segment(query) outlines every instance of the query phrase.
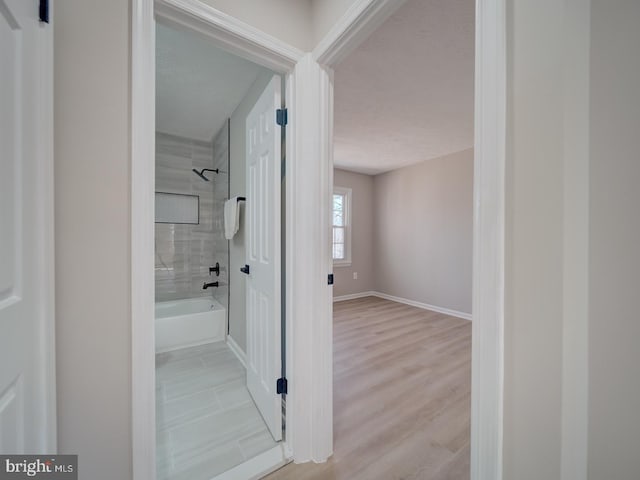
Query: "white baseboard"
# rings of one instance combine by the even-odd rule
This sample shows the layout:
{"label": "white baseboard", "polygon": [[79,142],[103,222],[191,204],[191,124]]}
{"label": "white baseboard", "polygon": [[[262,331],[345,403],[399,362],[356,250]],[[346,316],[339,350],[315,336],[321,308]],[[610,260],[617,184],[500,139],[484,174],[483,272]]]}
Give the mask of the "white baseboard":
{"label": "white baseboard", "polygon": [[413,306],[419,308],[436,312],[445,314],[467,320],[472,320],[472,314],[432,305],[407,299],[386,294],[379,292],[371,292],[371,295],[384,299]]}
{"label": "white baseboard", "polygon": [[386,294],[381,292],[373,291],[367,291],[358,293],[333,297],[333,303],[338,302],[357,299],[372,296],[412,306],[423,309],[445,314],[467,320],[472,320],[472,314],[432,305]]}
{"label": "white baseboard", "polygon": [[356,299],[371,296],[376,296],[376,292],[370,291],[365,291],[367,292],[362,292],[358,293],[339,296],[337,296],[333,297],[333,302],[337,302]]}
{"label": "white baseboard", "polygon": [[220,342],[224,339],[211,337],[204,340],[194,342],[190,342],[182,344],[166,347],[161,347],[156,350],[156,354],[165,353],[183,349],[205,345],[213,343]]}
{"label": "white baseboard", "polygon": [[242,364],[246,369],[246,354],[231,336],[227,335],[226,339],[226,343]]}

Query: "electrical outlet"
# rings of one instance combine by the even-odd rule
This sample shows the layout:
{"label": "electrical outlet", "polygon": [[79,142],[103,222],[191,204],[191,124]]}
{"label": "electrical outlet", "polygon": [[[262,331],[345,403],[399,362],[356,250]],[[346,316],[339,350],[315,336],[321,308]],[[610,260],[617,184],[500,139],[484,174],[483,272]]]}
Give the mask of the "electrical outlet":
{"label": "electrical outlet", "polygon": [[358,279],[358,274],[357,272],[353,272],[353,279],[356,280]]}

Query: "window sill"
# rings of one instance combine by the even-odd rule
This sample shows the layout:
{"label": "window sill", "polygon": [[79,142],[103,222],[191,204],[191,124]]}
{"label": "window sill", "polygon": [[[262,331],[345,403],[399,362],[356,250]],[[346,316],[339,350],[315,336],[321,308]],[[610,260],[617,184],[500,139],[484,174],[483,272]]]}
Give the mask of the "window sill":
{"label": "window sill", "polygon": [[343,260],[339,261],[334,261],[333,264],[334,267],[350,267],[351,265],[351,261],[346,261]]}

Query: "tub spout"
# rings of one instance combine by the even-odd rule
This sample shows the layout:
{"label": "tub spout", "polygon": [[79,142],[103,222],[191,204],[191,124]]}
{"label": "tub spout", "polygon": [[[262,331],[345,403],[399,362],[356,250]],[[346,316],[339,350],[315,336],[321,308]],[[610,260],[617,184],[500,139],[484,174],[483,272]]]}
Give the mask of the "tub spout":
{"label": "tub spout", "polygon": [[206,281],[203,285],[203,289],[205,290],[211,287],[217,287],[219,286],[217,280],[216,282],[212,282],[208,283]]}

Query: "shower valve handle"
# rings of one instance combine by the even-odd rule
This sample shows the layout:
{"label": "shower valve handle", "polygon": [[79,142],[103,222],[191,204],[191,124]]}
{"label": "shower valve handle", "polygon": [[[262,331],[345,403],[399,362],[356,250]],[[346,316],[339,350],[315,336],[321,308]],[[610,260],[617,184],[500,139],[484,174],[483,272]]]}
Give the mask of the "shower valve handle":
{"label": "shower valve handle", "polygon": [[219,262],[216,262],[216,263],[215,267],[209,267],[209,275],[210,275],[215,272],[217,277],[218,276],[220,275],[220,267]]}

